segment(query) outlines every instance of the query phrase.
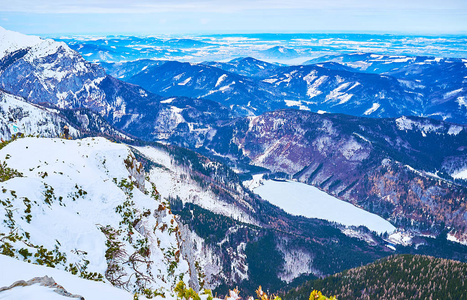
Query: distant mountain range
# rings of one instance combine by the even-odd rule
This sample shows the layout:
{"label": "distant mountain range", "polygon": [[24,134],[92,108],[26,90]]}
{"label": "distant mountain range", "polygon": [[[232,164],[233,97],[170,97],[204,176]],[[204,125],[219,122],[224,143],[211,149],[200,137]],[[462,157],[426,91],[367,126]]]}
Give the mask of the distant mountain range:
{"label": "distant mountain range", "polygon": [[386,55],[399,55],[449,57],[465,58],[466,48],[464,35],[402,35],[345,33],[265,33],[263,34],[222,34],[195,36],[140,36],[122,35],[100,36],[75,36],[70,35],[51,36],[56,40],[66,42],[72,49],[77,51],[91,61],[119,62],[143,59],[154,59],[177,60],[193,62],[212,61],[227,61],[236,58],[249,56],[278,63],[297,64],[321,56],[326,56],[344,53],[378,53]]}
{"label": "distant mountain range", "polygon": [[258,115],[267,111],[290,107],[303,110],[322,111],[372,117],[397,117],[405,115],[421,116],[444,120],[456,123],[465,123],[467,119],[466,97],[467,93],[467,63],[462,59],[439,59],[423,57],[393,56],[386,56],[370,54],[357,54],[321,58],[323,62],[317,59],[316,63],[296,66],[278,66],[250,58],[236,59],[227,63],[206,62],[201,64],[183,63],[172,61],[163,61],[146,63],[145,61],[113,64],[104,64],[108,71],[148,90],[154,93],[166,96],[182,96],[214,100],[232,108],[241,115]]}

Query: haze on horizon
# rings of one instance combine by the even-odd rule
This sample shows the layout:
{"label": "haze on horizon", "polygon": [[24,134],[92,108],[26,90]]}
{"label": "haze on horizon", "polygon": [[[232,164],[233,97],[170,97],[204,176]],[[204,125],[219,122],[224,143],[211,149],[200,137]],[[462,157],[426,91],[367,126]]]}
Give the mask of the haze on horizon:
{"label": "haze on horizon", "polygon": [[147,0],[134,0],[130,2],[126,0],[84,0],[80,1],[46,0],[39,1],[27,0],[3,0],[0,9],[0,27],[28,34],[190,34],[217,33],[314,32],[368,32],[438,34],[467,34],[467,0],[395,0],[391,1],[373,0],[354,1],[350,0],[294,0],[290,1],[264,0],[203,0],[199,1],[187,0],[174,1],[166,0],[155,1]]}

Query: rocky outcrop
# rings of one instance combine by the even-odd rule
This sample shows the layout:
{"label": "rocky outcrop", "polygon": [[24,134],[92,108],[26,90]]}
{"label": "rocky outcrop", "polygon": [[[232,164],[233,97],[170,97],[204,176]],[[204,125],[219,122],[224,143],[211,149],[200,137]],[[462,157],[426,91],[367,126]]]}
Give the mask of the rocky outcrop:
{"label": "rocky outcrop", "polygon": [[30,280],[26,281],[22,280],[14,282],[13,284],[7,287],[0,287],[0,293],[4,291],[11,290],[18,287],[25,287],[37,284],[41,286],[48,287],[52,289],[56,293],[62,296],[76,299],[85,300],[85,298],[79,295],[70,293],[62,286],[57,284],[53,278],[46,276],[41,277],[36,277]]}
{"label": "rocky outcrop", "polygon": [[130,153],[126,159],[124,161],[126,167],[130,175],[131,180],[135,183],[136,186],[140,191],[145,192],[145,174],[144,169],[142,163],[138,161],[135,157],[133,153]]}

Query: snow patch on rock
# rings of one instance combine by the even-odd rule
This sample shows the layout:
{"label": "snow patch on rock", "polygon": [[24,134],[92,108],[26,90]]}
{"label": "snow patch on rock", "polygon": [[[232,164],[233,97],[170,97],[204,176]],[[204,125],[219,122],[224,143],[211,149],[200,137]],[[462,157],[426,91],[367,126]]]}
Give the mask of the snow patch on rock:
{"label": "snow patch on rock", "polygon": [[370,115],[378,109],[381,105],[378,103],[373,103],[372,107],[365,111],[364,114],[365,115]]}
{"label": "snow patch on rock", "polygon": [[424,134],[433,132],[437,132],[438,130],[442,128],[442,126],[441,125],[437,126],[430,123],[420,123],[422,122],[412,120],[404,116],[397,119],[396,120],[396,124],[399,130],[403,131],[404,130],[414,130],[418,129],[419,130]]}

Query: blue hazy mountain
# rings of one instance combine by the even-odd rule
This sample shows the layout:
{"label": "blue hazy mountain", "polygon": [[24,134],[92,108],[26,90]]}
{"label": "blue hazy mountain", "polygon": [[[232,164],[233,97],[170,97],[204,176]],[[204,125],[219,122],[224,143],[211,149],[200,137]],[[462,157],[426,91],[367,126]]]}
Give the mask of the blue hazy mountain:
{"label": "blue hazy mountain", "polygon": [[181,96],[195,98],[203,98],[216,101],[234,110],[243,115],[254,115],[269,110],[277,104],[282,97],[278,98],[278,93],[271,92],[271,85],[262,81],[233,73],[228,72],[218,68],[200,64],[183,63],[175,61],[171,61],[160,65],[150,67],[134,76],[128,79],[128,82],[139,85],[152,92],[164,96]]}
{"label": "blue hazy mountain", "polygon": [[228,62],[217,62],[213,61],[203,62],[202,64],[218,68],[228,72],[235,73],[243,76],[259,78],[265,78],[272,74],[275,69],[280,66],[277,64],[273,64],[250,57],[239,57],[241,58],[236,58]]}
{"label": "blue hazy mountain", "polygon": [[[188,37],[120,36],[105,36],[101,37],[87,36],[69,36],[52,38],[65,42],[73,49],[78,51],[88,59],[95,61],[102,61],[115,62],[157,57],[169,60],[178,60],[194,62],[213,61],[228,61],[238,57],[251,57],[267,59],[273,62],[285,62],[293,58],[301,63],[324,55],[346,54],[358,52],[365,53],[374,53],[384,55],[426,56],[462,58],[466,57],[467,48],[464,36],[451,35],[447,36],[406,36],[375,34],[220,34]],[[101,51],[101,56],[96,56],[93,52],[87,51],[91,45],[98,46]],[[265,50],[268,55],[263,55]]]}
{"label": "blue hazy mountain", "polygon": [[274,46],[274,47],[261,51],[260,52],[260,56],[264,58],[281,59],[293,59],[299,57],[300,55],[296,50],[289,48],[288,48],[281,46]]}
{"label": "blue hazy mountain", "polygon": [[[462,59],[440,59],[424,57],[396,56],[377,59],[371,54],[359,55],[348,55],[309,65],[287,66],[274,65],[251,58],[236,59],[229,62],[193,64],[173,61],[167,62],[151,62],[149,67],[143,66],[144,62],[123,63],[119,67],[113,63],[113,73],[119,74],[117,70],[125,70],[136,64],[134,71],[143,70],[131,77],[127,76],[128,82],[139,85],[153,93],[165,96],[180,96],[213,100],[230,107],[242,115],[257,115],[267,111],[291,107],[306,110],[349,114],[358,116],[381,117],[397,117],[405,115],[426,116],[464,124],[467,120],[467,106],[465,101],[467,68]],[[373,72],[364,72],[363,66],[372,67]],[[385,66],[384,72],[378,73],[379,65]],[[345,62],[349,56],[356,59],[349,62]]]}

